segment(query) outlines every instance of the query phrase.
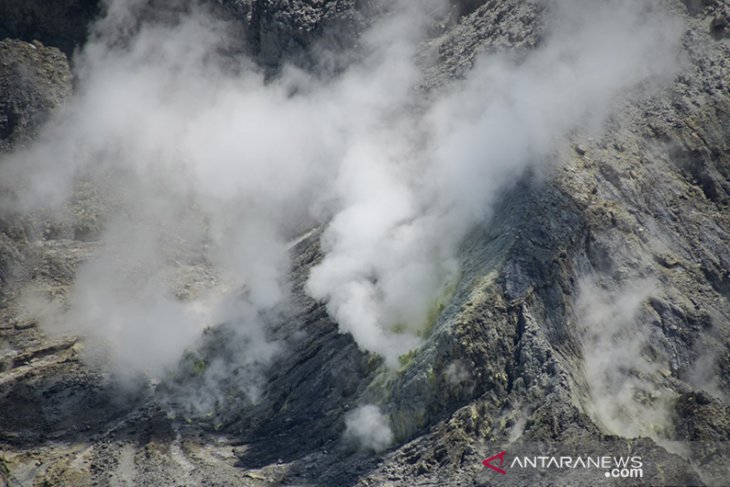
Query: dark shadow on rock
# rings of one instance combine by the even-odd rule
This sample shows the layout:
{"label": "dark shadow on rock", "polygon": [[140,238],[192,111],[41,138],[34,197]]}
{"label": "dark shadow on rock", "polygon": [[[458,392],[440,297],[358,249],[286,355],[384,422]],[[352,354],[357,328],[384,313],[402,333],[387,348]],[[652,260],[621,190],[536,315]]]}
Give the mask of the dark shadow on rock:
{"label": "dark shadow on rock", "polygon": [[76,48],[84,43],[88,35],[88,29],[90,22],[98,16],[101,8],[99,0],[65,0],[55,1],[33,0],[2,0],[0,4],[0,38],[7,37],[20,39],[30,42],[37,40],[44,44],[58,48],[70,57]]}
{"label": "dark shadow on rock", "polygon": [[22,447],[38,446],[51,442],[75,442],[88,441],[108,433],[115,424],[138,409],[146,394],[143,387],[135,388],[115,384],[102,374],[90,371],[80,363],[72,359],[35,370],[31,370],[15,380],[9,380],[9,372],[5,372],[4,383],[0,387],[0,441]]}

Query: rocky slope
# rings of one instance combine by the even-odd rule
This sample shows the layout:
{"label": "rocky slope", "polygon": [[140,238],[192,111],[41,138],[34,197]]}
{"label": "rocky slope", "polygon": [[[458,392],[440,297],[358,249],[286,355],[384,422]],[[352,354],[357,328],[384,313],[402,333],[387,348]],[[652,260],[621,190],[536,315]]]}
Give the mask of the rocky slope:
{"label": "rocky slope", "polygon": [[0,73],[0,87],[4,95],[0,103],[0,149],[8,150],[11,145],[20,145],[29,141],[35,135],[35,131],[63,101],[71,92],[71,74],[65,57],[58,50],[46,48],[39,42],[29,43],[5,38],[0,45],[3,63]]}
{"label": "rocky slope", "polygon": [[66,54],[71,55],[74,49],[86,39],[89,20],[97,15],[100,9],[98,0],[72,0],[60,2],[24,1],[3,0],[0,4],[0,16],[3,20],[0,26],[0,37],[30,41],[37,40],[60,49]]}
{"label": "rocky slope", "polygon": [[[510,469],[504,477],[482,466],[482,460],[505,449],[509,455],[640,455],[644,462],[644,478],[635,484],[672,485],[724,485],[730,456],[730,59],[730,4],[722,1],[665,1],[665,7],[684,19],[685,66],[667,91],[638,103],[624,101],[599,136],[576,132],[561,145],[555,170],[548,175],[528,175],[505,192],[493,217],[464,241],[459,256],[462,273],[423,347],[403,360],[399,371],[388,371],[377,357],[361,352],[350,336],[340,333],[323,306],[307,297],[302,289],[309,269],[321,259],[317,229],[291,248],[296,307],[271,323],[271,335],[286,342],[287,351],[268,370],[262,395],[255,404],[231,393],[210,419],[189,417],[176,404],[178,391],[202,380],[192,359],[183,362],[178,376],[160,384],[122,384],[81,359],[83,344],[77,337],[49,337],[21,314],[17,297],[30,284],[50,294],[67,294],[76,266],[93,254],[94,192],[78,197],[75,222],[49,222],[41,215],[30,217],[3,216],[0,241],[0,477],[7,485],[411,485],[620,485],[593,470],[570,469],[553,472]],[[485,50],[530,49],[540,44],[544,12],[539,1],[459,1],[422,49],[422,56],[439,60],[429,68],[424,92],[437,89],[470,69],[476,54]],[[275,68],[284,56],[302,60],[312,43],[347,43],[372,13],[361,1],[296,1],[218,2],[248,26],[246,43],[263,66]],[[5,39],[0,45],[0,149],[17,148],[35,135],[34,129],[72,92],[70,70],[62,52],[39,44]],[[395,445],[379,455],[356,449],[343,436],[346,413],[363,403],[377,404],[389,418]],[[9,20],[2,31],[21,38],[49,31],[41,40],[69,52],[71,30],[59,37],[48,16],[32,22],[5,3]],[[232,352],[224,325],[209,332],[197,357],[203,361]],[[646,291],[641,287],[657,289],[635,305],[638,326],[621,320],[625,301]]]}

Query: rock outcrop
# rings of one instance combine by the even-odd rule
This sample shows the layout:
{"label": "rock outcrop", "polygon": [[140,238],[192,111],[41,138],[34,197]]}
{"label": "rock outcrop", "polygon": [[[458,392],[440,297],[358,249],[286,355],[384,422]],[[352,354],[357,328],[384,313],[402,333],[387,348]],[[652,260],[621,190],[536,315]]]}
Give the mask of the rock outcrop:
{"label": "rock outcrop", "polygon": [[71,93],[71,85],[72,77],[66,57],[56,48],[46,47],[38,41],[31,43],[15,40],[5,39],[0,42],[0,90],[3,95],[0,101],[0,151],[5,151],[12,145],[27,143],[35,135],[37,130]]}
{"label": "rock outcrop", "polygon": [[47,45],[58,48],[70,56],[76,47],[84,43],[88,35],[89,22],[99,14],[100,6],[99,0],[66,0],[58,2],[45,2],[41,0],[3,0],[0,5],[0,38],[14,38],[30,42],[37,40]]}

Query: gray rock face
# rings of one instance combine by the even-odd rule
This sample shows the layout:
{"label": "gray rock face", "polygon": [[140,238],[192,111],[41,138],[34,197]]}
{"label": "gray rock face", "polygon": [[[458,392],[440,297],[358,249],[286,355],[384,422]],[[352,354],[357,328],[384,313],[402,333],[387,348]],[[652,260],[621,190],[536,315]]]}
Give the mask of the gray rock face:
{"label": "gray rock face", "polygon": [[[274,70],[284,61],[310,67],[316,62],[312,50],[333,49],[352,45],[367,20],[360,13],[371,1],[343,0],[325,1],[313,0],[206,0],[201,2],[221,18],[228,20],[237,26],[239,38],[245,42],[242,48],[269,70]],[[58,48],[70,57],[87,39],[91,30],[90,26],[93,21],[103,15],[106,5],[98,0],[71,0],[60,2],[53,2],[14,0],[1,0],[0,8],[0,38],[14,38],[31,42],[35,40]],[[171,12],[189,10],[194,1],[188,0],[176,0],[172,2],[153,1],[139,3],[135,8],[147,8],[150,12],[145,17],[163,17]]]}
{"label": "gray rock face", "polygon": [[57,47],[65,53],[70,56],[75,48],[86,40],[88,32],[89,21],[97,16],[99,12],[99,0],[69,0],[49,2],[38,0],[1,0],[0,5],[0,38],[8,37],[20,39],[30,42],[38,40],[50,46]]}
{"label": "gray rock face", "polygon": [[[58,49],[44,46],[38,42],[31,44],[23,41],[6,39],[0,42],[0,124],[0,154],[30,142],[36,134],[38,129],[62,104],[71,93],[72,88],[71,83],[72,77],[66,57]],[[0,219],[0,284],[0,294],[6,294],[13,269],[23,260],[27,243],[26,229],[18,222],[7,222]]]}
{"label": "gray rock face", "polygon": [[364,20],[358,12],[357,0],[337,0],[326,2],[315,0],[275,0],[271,1],[256,1],[252,5],[248,30],[253,52],[264,66],[273,67],[279,65],[283,59],[305,64],[312,63],[310,48],[314,45],[321,49],[337,49],[353,43],[357,35],[363,28]]}
{"label": "gray rock face", "polygon": [[0,91],[4,94],[0,100],[0,151],[5,150],[11,145],[26,142],[31,139],[37,129],[63,101],[71,92],[71,73],[65,56],[57,49],[44,46],[38,42],[32,43],[7,39],[0,42]]}
{"label": "gray rock face", "polygon": [[[624,103],[596,139],[574,134],[557,155],[563,165],[545,179],[527,175],[504,195],[493,217],[464,240],[459,256],[462,275],[424,346],[404,359],[400,371],[387,373],[379,358],[361,352],[349,335],[340,334],[323,307],[302,292],[309,269],[321,259],[318,231],[292,247],[295,310],[271,323],[271,334],[285,342],[288,351],[269,369],[261,399],[254,405],[232,394],[210,419],[172,417],[169,413],[178,386],[198,383],[194,365],[156,388],[144,384],[132,392],[83,364],[76,338],[50,338],[19,316],[15,290],[28,281],[61,295],[72,282],[76,265],[94,252],[94,243],[68,238],[37,238],[21,225],[4,223],[0,243],[0,275],[3,279],[0,330],[0,476],[7,484],[96,485],[406,485],[618,485],[593,471],[566,469],[557,477],[511,468],[504,477],[481,465],[483,459],[504,450],[510,460],[518,455],[640,455],[645,465],[645,483],[668,485],[723,485],[730,454],[730,228],[730,45],[726,33],[727,3],[708,0],[664,3],[685,19],[683,46],[688,66],[666,92],[639,103]],[[219,2],[221,8],[247,22],[250,47],[263,65],[273,69],[289,57],[310,68],[309,48],[318,43],[347,44],[368,20],[359,1],[255,1]],[[538,47],[544,20],[540,1],[459,1],[452,17],[422,50],[439,61],[428,69],[425,90],[434,90],[467,72],[479,51]],[[0,129],[6,144],[21,144],[70,91],[70,77],[63,55],[54,50],[17,41],[0,42]],[[376,403],[389,416],[396,445],[379,455],[358,451],[342,439],[346,414],[363,402]],[[630,283],[662,288],[637,306],[639,329],[622,322],[619,303],[643,292]],[[225,326],[210,333],[198,359],[226,353]],[[601,363],[608,350],[636,350],[622,362]],[[25,258],[31,271],[10,281],[8,269]],[[640,385],[629,398],[618,396],[624,383]],[[659,411],[656,417],[642,416],[642,411]],[[602,408],[618,411],[613,420]]]}

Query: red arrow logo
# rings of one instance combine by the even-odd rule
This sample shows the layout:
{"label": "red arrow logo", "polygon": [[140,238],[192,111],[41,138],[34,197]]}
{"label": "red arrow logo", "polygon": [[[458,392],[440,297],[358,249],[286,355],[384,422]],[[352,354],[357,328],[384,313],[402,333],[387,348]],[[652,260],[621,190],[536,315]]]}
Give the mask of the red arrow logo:
{"label": "red arrow logo", "polygon": [[[482,462],[484,466],[489,468],[505,476],[507,472],[504,469],[500,468],[504,463],[504,458],[506,454],[506,451],[503,451],[491,457],[486,459]],[[493,461],[497,459],[499,459],[499,467],[491,464],[492,460]]]}

